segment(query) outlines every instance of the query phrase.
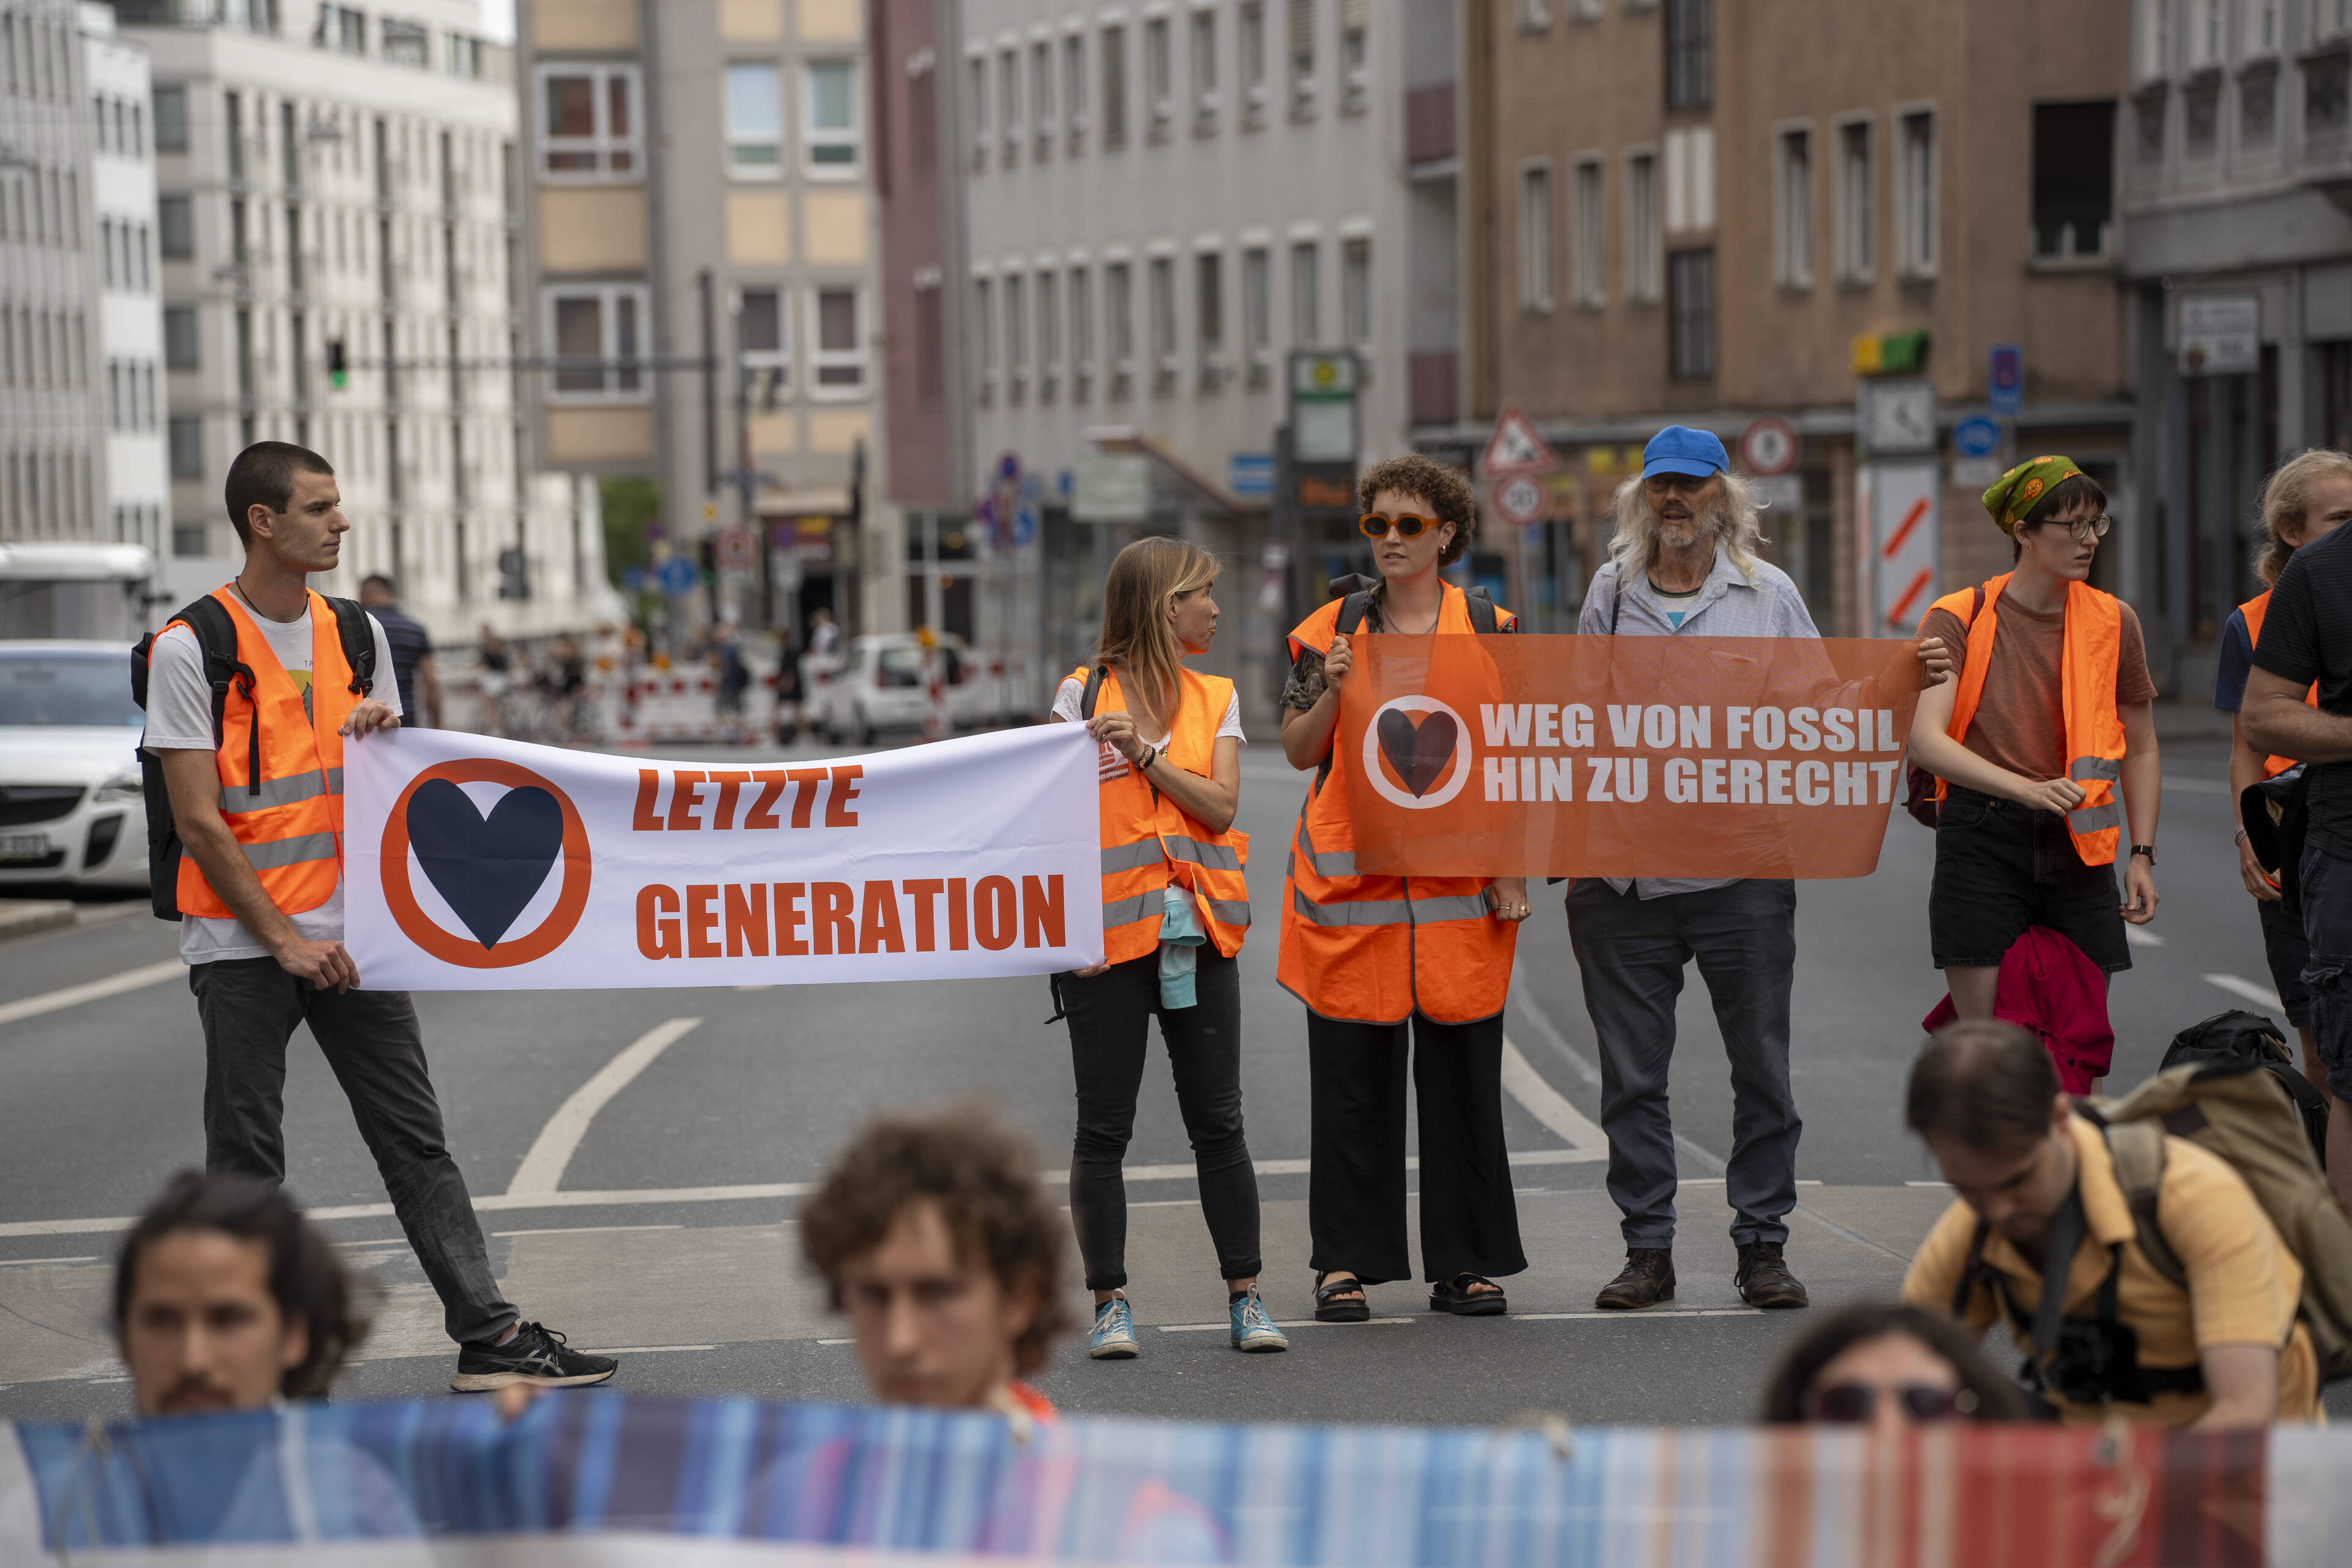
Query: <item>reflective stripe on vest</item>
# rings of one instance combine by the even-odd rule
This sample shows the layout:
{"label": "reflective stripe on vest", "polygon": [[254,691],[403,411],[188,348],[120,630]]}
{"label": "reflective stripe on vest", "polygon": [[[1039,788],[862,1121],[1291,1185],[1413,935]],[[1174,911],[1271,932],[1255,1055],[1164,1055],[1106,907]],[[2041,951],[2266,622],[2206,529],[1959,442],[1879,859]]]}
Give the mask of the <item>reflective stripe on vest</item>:
{"label": "reflective stripe on vest", "polygon": [[[1103,923],[1107,933],[1114,928],[1135,923],[1150,918],[1157,921],[1164,911],[1164,891],[1154,891],[1103,904]],[[1251,910],[1246,902],[1205,898],[1201,900],[1206,904],[1213,918],[1227,925],[1245,929],[1251,924]],[[1152,939],[1155,946],[1158,940],[1155,934]]]}
{"label": "reflective stripe on vest", "polygon": [[247,784],[223,788],[220,797],[220,808],[224,815],[253,812],[327,795],[343,795],[343,768],[335,767],[320,772],[309,772],[289,777],[261,780],[257,790]]}
{"label": "reflective stripe on vest", "polygon": [[[2238,607],[2246,623],[2250,652],[2259,646],[2260,634],[2265,617],[2270,591],[2265,592]],[[2274,754],[2266,757],[2264,763],[2264,777],[2273,777],[2296,765],[2296,760]],[[2304,701],[2315,709],[2318,701],[2315,682],[2305,690]],[[2242,705],[2242,687],[2240,699]]]}
{"label": "reflective stripe on vest", "polygon": [[1410,923],[1415,925],[1465,920],[1484,920],[1492,910],[1485,894],[1329,902],[1316,902],[1294,886],[1292,905],[1300,917],[1316,925],[1326,927],[1386,926]]}
{"label": "reflective stripe on vest", "polygon": [[1357,876],[1356,858],[1352,851],[1316,851],[1303,810],[1295,842],[1296,852],[1318,876],[1327,879],[1351,878]]}
{"label": "reflective stripe on vest", "polygon": [[239,844],[247,859],[257,872],[314,861],[334,859],[338,835],[328,832],[310,834],[284,839]]}

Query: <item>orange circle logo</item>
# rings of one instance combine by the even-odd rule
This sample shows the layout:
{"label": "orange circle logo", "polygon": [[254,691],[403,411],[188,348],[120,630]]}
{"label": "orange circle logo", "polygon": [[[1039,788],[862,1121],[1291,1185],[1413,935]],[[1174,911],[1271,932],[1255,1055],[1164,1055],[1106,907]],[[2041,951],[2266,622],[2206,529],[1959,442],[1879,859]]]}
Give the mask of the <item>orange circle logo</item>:
{"label": "orange circle logo", "polygon": [[[415,774],[388,814],[381,846],[381,879],[386,904],[399,927],[422,951],[448,964],[473,969],[509,968],[545,957],[569,938],[585,910],[593,865],[583,822],[571,798],[549,779],[520,765],[488,758],[437,763]],[[498,822],[507,801],[485,819],[456,786],[470,783],[494,783],[542,795],[560,812],[560,839],[556,847],[563,876],[554,909],[535,929],[510,941],[505,935],[506,922],[522,911],[520,905],[481,918],[452,891],[437,867],[464,864],[466,829],[474,828],[510,847],[518,836]],[[427,807],[456,795],[471,821],[459,825],[460,842],[438,844],[419,855],[436,890],[474,931],[470,938],[451,933],[421,909],[411,882],[412,813],[421,790],[427,791]],[[468,868],[484,885],[514,889],[521,876],[484,873],[478,865]],[[550,867],[543,864],[526,898],[535,897]],[[446,805],[426,816],[428,823],[449,817]],[[527,876],[527,863],[513,869]],[[510,861],[492,862],[503,870]]]}

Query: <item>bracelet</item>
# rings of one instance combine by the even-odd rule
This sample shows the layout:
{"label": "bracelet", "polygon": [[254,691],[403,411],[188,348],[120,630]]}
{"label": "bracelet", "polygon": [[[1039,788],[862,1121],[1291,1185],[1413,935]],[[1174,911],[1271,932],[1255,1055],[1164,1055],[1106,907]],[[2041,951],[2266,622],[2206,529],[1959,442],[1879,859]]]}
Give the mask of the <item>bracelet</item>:
{"label": "bracelet", "polygon": [[2233,843],[2243,844],[2248,840],[2248,833],[2244,827],[2241,826],[2236,832],[2233,837]]}

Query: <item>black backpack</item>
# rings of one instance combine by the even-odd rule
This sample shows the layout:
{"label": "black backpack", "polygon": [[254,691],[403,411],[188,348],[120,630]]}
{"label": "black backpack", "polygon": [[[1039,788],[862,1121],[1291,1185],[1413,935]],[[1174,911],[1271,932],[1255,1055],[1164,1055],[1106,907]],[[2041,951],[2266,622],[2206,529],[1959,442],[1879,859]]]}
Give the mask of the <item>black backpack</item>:
{"label": "black backpack", "polygon": [[2193,1025],[2175,1037],[2161,1061],[2158,1071],[2190,1063],[2249,1063],[2261,1066],[2273,1075],[2287,1092],[2322,1169],[2326,1164],[2328,1113],[2325,1098],[2299,1070],[2280,1030],[2268,1017],[2234,1008]]}
{"label": "black backpack", "polygon": [[[178,611],[168,623],[186,624],[201,647],[210,694],[215,746],[221,744],[226,696],[233,684],[249,702],[256,684],[253,670],[237,658],[237,635],[229,612],[209,594]],[[176,901],[176,885],[183,850],[159,757],[142,745],[139,751],[149,847],[152,910],[157,918],[177,921],[183,917]],[[375,679],[375,639],[367,615],[355,600],[320,595],[335,613],[339,640],[353,678],[349,689],[356,696],[371,695]],[[142,710],[147,707],[151,652],[156,634],[149,633],[131,649],[131,683],[132,699]],[[248,777],[258,795],[260,724],[251,725]]]}
{"label": "black backpack", "polygon": [[[1353,635],[1362,624],[1369,611],[1378,580],[1348,574],[1329,581],[1328,592],[1344,596],[1335,630],[1338,635]],[[1483,635],[1495,635],[1499,632],[1516,630],[1516,626],[1501,627],[1496,607],[1484,586],[1473,586],[1464,590],[1474,631]]]}

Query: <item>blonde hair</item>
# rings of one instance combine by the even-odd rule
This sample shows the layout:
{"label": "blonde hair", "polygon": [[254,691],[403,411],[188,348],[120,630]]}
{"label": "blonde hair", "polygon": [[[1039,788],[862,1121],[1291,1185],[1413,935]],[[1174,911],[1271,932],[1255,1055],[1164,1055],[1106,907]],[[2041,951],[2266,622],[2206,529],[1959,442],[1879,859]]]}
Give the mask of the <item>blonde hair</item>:
{"label": "blonde hair", "polygon": [[2284,528],[2302,529],[2307,522],[2314,482],[2326,477],[2352,479],[2352,456],[2332,448],[2307,448],[2284,462],[2266,482],[2260,499],[2260,520],[2264,546],[2255,563],[2255,570],[2266,584],[2273,584],[2297,546],[2283,538]]}
{"label": "blonde hair", "polygon": [[[1744,578],[1754,584],[1758,546],[1763,542],[1759,500],[1750,480],[1727,470],[1718,470],[1715,476],[1722,487],[1717,503],[1699,516]],[[1638,471],[1619,485],[1611,502],[1615,529],[1608,545],[1611,557],[1617,563],[1620,584],[1648,572],[1657,556],[1657,516],[1648,499],[1643,479]]]}
{"label": "blonde hair", "polygon": [[1139,709],[1162,731],[1171,722],[1181,696],[1181,648],[1170,624],[1168,610],[1176,597],[1208,587],[1219,574],[1217,558],[1195,545],[1173,536],[1150,536],[1126,546],[1113,561],[1104,587],[1102,624],[1095,660],[1118,671],[1126,686],[1130,709]]}

